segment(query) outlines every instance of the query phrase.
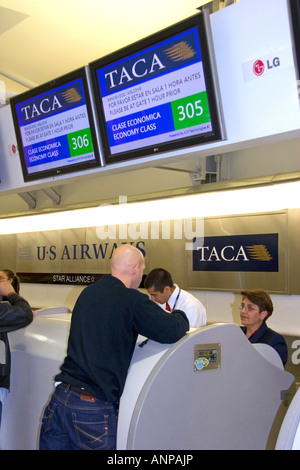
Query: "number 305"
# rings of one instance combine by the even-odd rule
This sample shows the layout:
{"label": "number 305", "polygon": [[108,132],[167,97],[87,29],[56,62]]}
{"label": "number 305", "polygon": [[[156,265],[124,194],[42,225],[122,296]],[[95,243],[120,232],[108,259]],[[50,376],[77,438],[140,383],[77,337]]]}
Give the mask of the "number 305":
{"label": "number 305", "polygon": [[199,100],[193,103],[187,103],[186,106],[179,105],[177,109],[178,109],[179,117],[178,116],[179,121],[182,121],[186,119],[191,119],[195,117],[196,116],[201,116],[203,113],[203,108],[201,105],[201,100]]}

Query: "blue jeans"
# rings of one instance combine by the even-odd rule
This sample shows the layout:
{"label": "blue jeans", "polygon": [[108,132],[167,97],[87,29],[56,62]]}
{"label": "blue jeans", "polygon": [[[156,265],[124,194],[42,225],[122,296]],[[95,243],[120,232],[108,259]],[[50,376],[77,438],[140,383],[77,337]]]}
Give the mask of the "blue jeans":
{"label": "blue jeans", "polygon": [[8,393],[8,389],[0,387],[0,428],[1,426],[2,410],[3,405],[6,400]]}
{"label": "blue jeans", "polygon": [[61,383],[53,393],[44,413],[40,436],[40,450],[114,450],[116,446],[118,403],[112,403],[104,402],[98,399],[92,398],[85,393],[78,391],[70,390],[69,386],[65,387]]}

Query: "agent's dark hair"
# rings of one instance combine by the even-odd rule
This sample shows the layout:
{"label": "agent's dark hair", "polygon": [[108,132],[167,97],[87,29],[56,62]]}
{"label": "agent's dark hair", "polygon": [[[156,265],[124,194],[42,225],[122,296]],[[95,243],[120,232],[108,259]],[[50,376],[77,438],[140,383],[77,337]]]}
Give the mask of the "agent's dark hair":
{"label": "agent's dark hair", "polygon": [[170,273],[164,269],[162,268],[156,268],[152,270],[151,270],[144,280],[144,285],[146,289],[153,287],[155,291],[158,291],[163,292],[164,288],[167,286],[172,287],[173,285],[173,281]]}
{"label": "agent's dark hair", "polygon": [[258,306],[259,308],[260,314],[263,310],[268,312],[268,314],[264,320],[265,320],[271,316],[273,312],[273,304],[271,299],[269,295],[265,290],[261,289],[257,289],[253,290],[243,290],[241,293],[244,299],[246,297],[249,301]]}
{"label": "agent's dark hair", "polygon": [[12,271],[8,269],[0,269],[0,271],[4,272],[7,276],[8,280],[12,280],[12,285],[16,293],[19,293],[20,289],[20,280],[18,276]]}

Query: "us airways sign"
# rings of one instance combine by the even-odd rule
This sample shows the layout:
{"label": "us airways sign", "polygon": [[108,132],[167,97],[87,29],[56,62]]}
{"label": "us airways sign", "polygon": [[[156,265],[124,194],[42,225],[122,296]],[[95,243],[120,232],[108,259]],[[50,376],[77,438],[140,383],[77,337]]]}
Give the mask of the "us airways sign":
{"label": "us airways sign", "polygon": [[193,271],[253,271],[278,272],[278,233],[273,233],[269,234],[241,235],[205,237],[204,240],[195,238],[193,242]]}

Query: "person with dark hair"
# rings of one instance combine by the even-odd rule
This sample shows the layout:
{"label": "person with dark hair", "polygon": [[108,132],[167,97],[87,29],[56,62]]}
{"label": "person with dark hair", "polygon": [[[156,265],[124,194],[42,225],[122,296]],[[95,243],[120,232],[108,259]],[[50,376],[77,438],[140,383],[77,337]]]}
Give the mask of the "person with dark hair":
{"label": "person with dark hair", "polygon": [[11,284],[17,294],[19,294],[20,288],[20,280],[18,276],[12,271],[8,269],[2,269],[0,272],[0,282],[3,280],[8,280]]}
{"label": "person with dark hair", "polygon": [[251,343],[262,343],[267,344],[274,348],[278,353],[284,365],[287,363],[288,349],[284,337],[267,326],[266,321],[273,313],[273,303],[268,293],[262,289],[257,289],[255,290],[244,290],[241,292],[242,298],[242,302],[240,306],[240,315],[242,326],[241,328]]}
{"label": "person with dark hair", "polygon": [[26,300],[18,295],[20,286],[19,278],[11,271],[7,269],[2,269],[0,272],[0,295],[2,299],[0,303],[0,425],[1,423],[1,419],[2,405],[6,399],[10,384],[10,373],[11,369],[10,358],[10,351],[7,333],[24,327],[31,323],[33,319],[33,313],[30,306]]}
{"label": "person with dark hair", "polygon": [[182,289],[176,284],[174,284],[171,274],[163,268],[155,268],[149,272],[145,279],[144,284],[145,287],[152,300],[159,303],[167,311],[173,311],[175,308],[184,311],[188,318],[191,327],[197,327],[205,325],[207,320],[206,315],[206,310],[202,303],[191,294],[188,292]]}

